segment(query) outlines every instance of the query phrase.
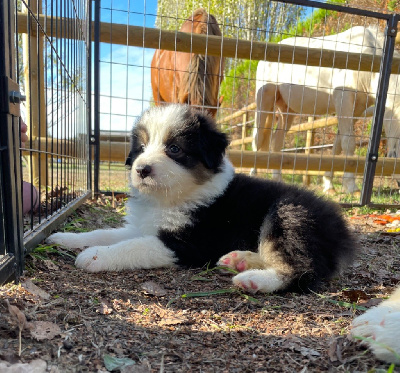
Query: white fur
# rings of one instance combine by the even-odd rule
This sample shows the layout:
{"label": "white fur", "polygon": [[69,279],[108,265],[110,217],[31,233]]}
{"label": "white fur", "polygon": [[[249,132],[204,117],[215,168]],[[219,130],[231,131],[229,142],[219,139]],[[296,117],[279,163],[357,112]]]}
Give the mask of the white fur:
{"label": "white fur", "polygon": [[264,270],[258,269],[249,270],[242,272],[237,275],[233,277],[233,283],[237,286],[251,292],[263,292],[268,293],[276,291],[283,288],[285,284],[283,280],[281,275],[278,274],[276,270],[272,268],[269,268]]}
{"label": "white fur", "polygon": [[382,302],[376,307],[370,309],[363,314],[354,319],[351,328],[351,337],[355,338],[359,337],[364,338],[368,338],[368,340],[363,340],[363,344],[368,346],[376,356],[379,359],[387,362],[400,364],[400,286],[392,295],[389,299]]}
{"label": "white fur", "polygon": [[166,247],[157,237],[151,236],[145,236],[120,242],[111,246],[105,246],[91,247],[79,254],[76,260],[76,266],[90,272],[109,271],[119,271],[127,269],[142,269],[164,267],[169,267],[174,266],[175,259],[173,252]]}
{"label": "white fur", "polygon": [[[222,193],[235,173],[233,167],[226,158],[222,163],[223,172],[217,174],[204,184],[199,184],[192,173],[165,155],[165,140],[172,133],[179,132],[180,126],[185,124],[184,116],[187,112],[187,106],[171,105],[160,108],[155,108],[145,113],[141,120],[149,133],[149,143],[145,145],[144,152],[137,157],[132,165],[131,182],[135,195],[148,196],[156,202],[157,208],[176,206],[184,210],[204,203],[209,204],[214,198]],[[151,175],[143,179],[136,171],[137,166],[151,165],[152,169]]]}
{"label": "white fur", "polygon": [[[201,205],[208,205],[225,190],[234,175],[233,165],[225,158],[221,167],[221,172],[215,175],[208,181],[201,185],[197,185],[192,191],[191,195],[177,201],[169,201],[162,195],[157,198],[157,194],[143,195],[133,188],[134,197],[128,200],[127,226],[117,229],[102,229],[84,233],[56,233],[48,237],[46,242],[50,244],[58,244],[71,248],[84,248],[90,246],[76,258],[76,266],[91,272],[96,272],[105,270],[112,271],[118,271],[126,269],[169,267],[174,265],[175,259],[172,251],[166,247],[156,236],[159,228],[174,231],[192,223],[189,219],[189,211]],[[185,184],[181,184],[183,189]]]}
{"label": "white fur", "polygon": [[[175,231],[191,223],[188,217],[188,213],[200,206],[210,205],[227,187],[234,175],[234,168],[228,159],[224,158],[221,168],[221,172],[212,177],[210,180],[201,185],[197,185],[192,189],[191,194],[184,197],[185,193],[180,193],[181,197],[178,201],[171,199],[164,199],[163,195],[153,195],[147,196],[140,194],[139,190],[133,188],[133,192],[134,198],[128,199],[128,213],[126,220],[131,224],[139,228],[145,234],[156,234],[159,228]],[[185,184],[183,182],[179,188],[184,188]]]}
{"label": "white fur", "polygon": [[70,248],[83,248],[96,245],[104,245],[102,246],[111,245],[132,238],[142,236],[138,229],[132,226],[127,226],[117,229],[101,229],[90,232],[78,233],[63,233],[59,232],[51,235],[45,240],[49,244],[58,244]]}

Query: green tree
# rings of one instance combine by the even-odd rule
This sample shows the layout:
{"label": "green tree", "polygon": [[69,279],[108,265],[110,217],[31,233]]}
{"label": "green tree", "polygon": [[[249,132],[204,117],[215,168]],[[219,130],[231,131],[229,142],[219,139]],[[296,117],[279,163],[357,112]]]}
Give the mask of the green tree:
{"label": "green tree", "polygon": [[195,9],[200,8],[205,8],[207,12],[213,14],[219,23],[222,32],[225,37],[230,37],[248,40],[257,40],[259,41],[270,40],[273,35],[281,33],[289,28],[291,24],[301,16],[303,8],[292,4],[285,4],[277,2],[272,2],[268,0],[225,0],[222,2],[219,0],[210,0],[206,1],[196,0],[159,0],[156,26],[163,29],[178,30],[186,18],[190,16]]}

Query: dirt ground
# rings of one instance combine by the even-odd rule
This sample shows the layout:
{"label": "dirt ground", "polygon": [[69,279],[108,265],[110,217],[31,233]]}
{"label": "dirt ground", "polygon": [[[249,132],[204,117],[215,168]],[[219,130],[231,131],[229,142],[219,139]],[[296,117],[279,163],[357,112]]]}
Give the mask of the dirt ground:
{"label": "dirt ground", "polygon": [[[21,285],[10,284],[0,287],[0,372],[104,372],[108,371],[137,372],[375,372],[400,371],[380,362],[357,342],[347,339],[348,329],[354,317],[389,295],[400,280],[400,233],[387,233],[387,227],[370,212],[364,216],[361,210],[353,209],[345,215],[359,238],[359,256],[342,276],[325,285],[318,292],[305,295],[294,294],[249,296],[231,287],[231,275],[208,269],[170,269],[140,270],[128,272],[90,274],[74,268],[74,252],[56,247],[41,246],[27,257],[25,273]],[[99,200],[88,202],[72,216],[62,229],[80,231],[99,227],[120,225],[124,209],[123,203],[102,196]],[[21,356],[19,357],[19,325],[21,329]],[[7,302],[11,305],[11,315]]]}

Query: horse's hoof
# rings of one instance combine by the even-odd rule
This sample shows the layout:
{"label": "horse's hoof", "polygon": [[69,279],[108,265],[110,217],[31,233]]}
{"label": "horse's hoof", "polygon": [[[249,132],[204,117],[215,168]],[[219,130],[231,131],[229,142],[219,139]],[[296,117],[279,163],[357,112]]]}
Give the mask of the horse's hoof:
{"label": "horse's hoof", "polygon": [[249,176],[255,177],[256,175],[257,177],[257,170],[255,168],[251,168],[250,173],[249,171]]}
{"label": "horse's hoof", "polygon": [[336,191],[332,188],[330,188],[325,191],[324,192],[325,194],[329,196],[332,196],[336,195]]}

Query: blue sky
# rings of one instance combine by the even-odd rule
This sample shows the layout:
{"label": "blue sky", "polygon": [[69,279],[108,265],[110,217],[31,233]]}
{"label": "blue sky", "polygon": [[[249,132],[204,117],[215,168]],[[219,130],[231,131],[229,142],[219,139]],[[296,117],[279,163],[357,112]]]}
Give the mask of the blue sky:
{"label": "blue sky", "polygon": [[[100,124],[101,130],[124,131],[129,131],[137,116],[148,107],[151,98],[150,71],[150,63],[155,50],[113,44],[101,43],[100,50]],[[101,22],[124,24],[149,27],[154,27],[157,13],[157,0],[101,0]]]}

